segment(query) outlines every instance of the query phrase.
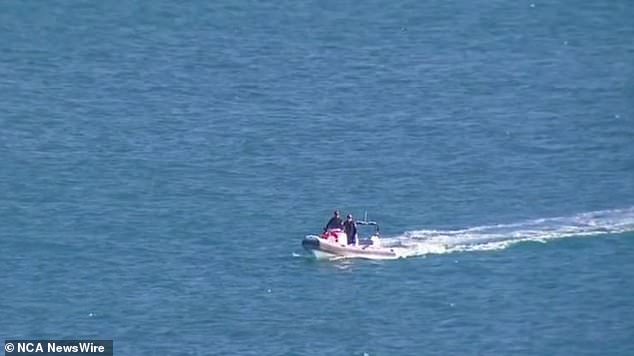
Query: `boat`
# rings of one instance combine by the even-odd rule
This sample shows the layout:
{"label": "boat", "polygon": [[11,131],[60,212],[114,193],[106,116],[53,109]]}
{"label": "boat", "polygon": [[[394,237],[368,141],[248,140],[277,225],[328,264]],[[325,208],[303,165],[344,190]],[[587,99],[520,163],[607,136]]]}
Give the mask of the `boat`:
{"label": "boat", "polygon": [[325,232],[321,235],[307,235],[302,241],[303,248],[310,254],[317,259],[346,259],[350,258],[369,259],[395,259],[399,258],[398,254],[391,247],[383,247],[379,235],[379,225],[375,222],[366,220],[360,221],[356,221],[357,227],[368,226],[376,227],[374,233],[368,238],[363,238],[359,237],[356,244],[347,245],[347,234],[340,229],[331,229]]}

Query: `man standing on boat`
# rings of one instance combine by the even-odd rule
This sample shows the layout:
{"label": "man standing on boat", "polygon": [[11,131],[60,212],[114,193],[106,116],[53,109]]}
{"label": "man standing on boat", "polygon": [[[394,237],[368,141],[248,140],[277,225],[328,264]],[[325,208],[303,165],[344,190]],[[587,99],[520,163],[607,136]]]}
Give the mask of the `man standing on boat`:
{"label": "man standing on boat", "polygon": [[348,245],[356,245],[357,229],[356,223],[353,219],[353,216],[350,214],[347,215],[347,219],[343,224],[345,234],[346,233],[347,237],[347,241]]}
{"label": "man standing on boat", "polygon": [[341,218],[338,210],[334,210],[334,215],[329,221],[324,229],[324,233],[325,232],[332,229],[341,229],[343,226],[343,222]]}

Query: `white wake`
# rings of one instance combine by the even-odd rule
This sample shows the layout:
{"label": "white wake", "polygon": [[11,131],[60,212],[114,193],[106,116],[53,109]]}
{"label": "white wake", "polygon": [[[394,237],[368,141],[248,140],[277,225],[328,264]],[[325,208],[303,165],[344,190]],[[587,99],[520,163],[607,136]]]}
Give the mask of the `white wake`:
{"label": "white wake", "polygon": [[541,242],[569,237],[594,236],[606,234],[616,234],[634,231],[634,207],[630,208],[589,212],[567,217],[546,218],[510,224],[480,226],[457,230],[422,230],[410,231],[398,236],[382,238],[383,243],[394,248],[401,257],[406,257],[469,251],[481,251],[505,249],[512,245],[526,241]]}

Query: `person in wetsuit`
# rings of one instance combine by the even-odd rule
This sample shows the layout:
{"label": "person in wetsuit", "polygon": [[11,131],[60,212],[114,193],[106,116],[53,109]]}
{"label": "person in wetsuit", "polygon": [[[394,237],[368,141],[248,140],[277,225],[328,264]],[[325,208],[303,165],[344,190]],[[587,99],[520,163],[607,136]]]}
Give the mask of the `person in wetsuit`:
{"label": "person in wetsuit", "polygon": [[343,222],[341,218],[338,210],[335,210],[334,213],[333,217],[329,220],[325,228],[324,227],[324,232],[325,232],[331,229],[341,229],[343,226]]}
{"label": "person in wetsuit", "polygon": [[345,234],[346,233],[347,237],[347,241],[348,245],[355,244],[356,244],[357,232],[357,227],[352,215],[348,213],[347,218],[347,219],[343,224]]}

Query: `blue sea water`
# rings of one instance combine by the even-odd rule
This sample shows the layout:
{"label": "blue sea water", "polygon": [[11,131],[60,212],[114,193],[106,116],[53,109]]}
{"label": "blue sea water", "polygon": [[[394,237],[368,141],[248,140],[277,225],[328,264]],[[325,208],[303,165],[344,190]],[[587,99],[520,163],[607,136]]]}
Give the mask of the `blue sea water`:
{"label": "blue sea water", "polygon": [[[631,1],[306,1],[24,1],[0,2],[0,338],[114,338],[115,355],[631,355],[634,349],[634,9]],[[335,208],[360,216],[366,211],[382,224],[383,237],[410,247],[408,258],[392,261],[312,261],[301,251],[301,237],[318,232]]]}

